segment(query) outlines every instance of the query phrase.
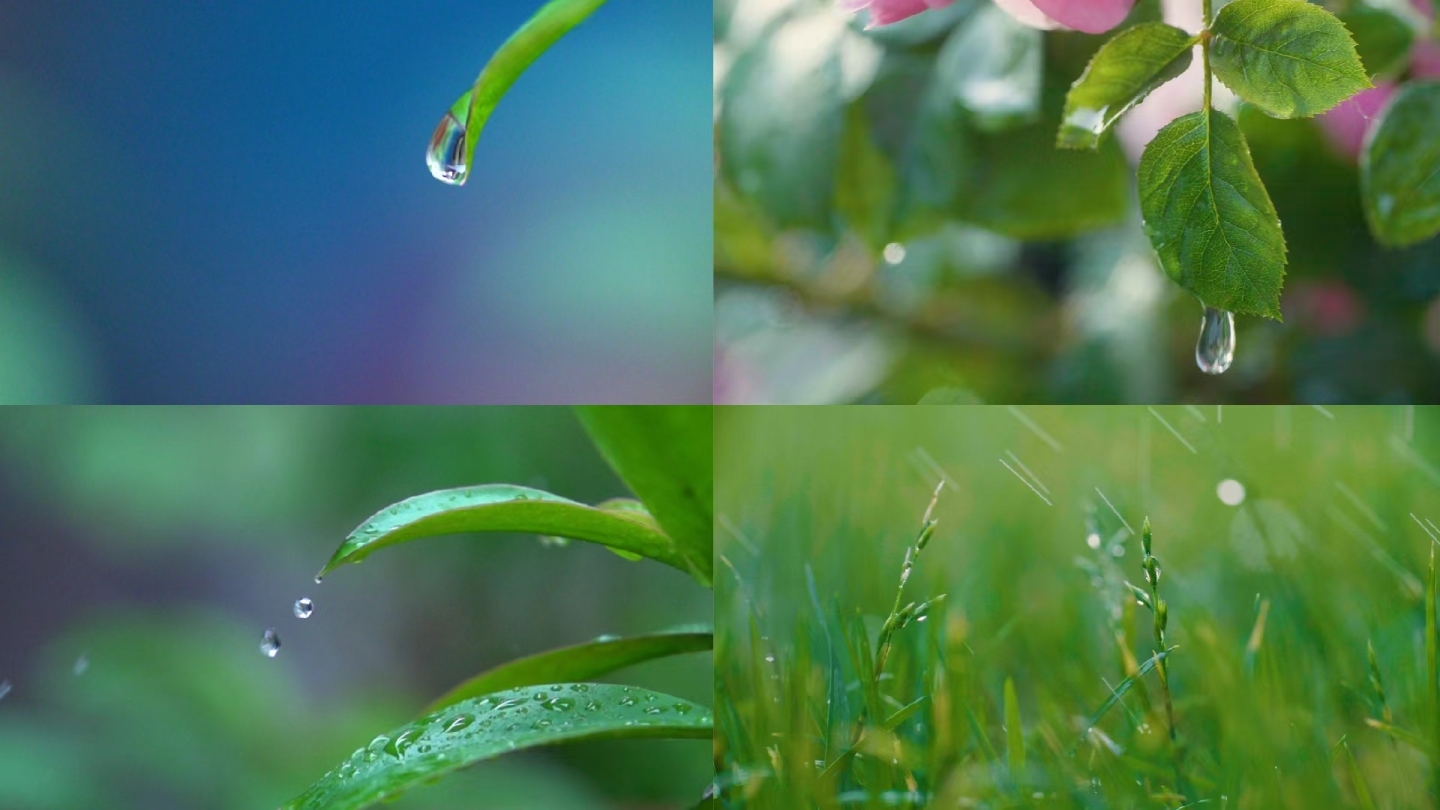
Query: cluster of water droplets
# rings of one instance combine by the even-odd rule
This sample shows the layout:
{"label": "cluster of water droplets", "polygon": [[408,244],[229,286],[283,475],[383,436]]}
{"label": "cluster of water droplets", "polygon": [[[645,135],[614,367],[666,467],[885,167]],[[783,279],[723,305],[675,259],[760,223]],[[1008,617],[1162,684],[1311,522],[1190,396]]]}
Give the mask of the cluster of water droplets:
{"label": "cluster of water droplets", "polygon": [[[273,626],[264,631],[259,647],[262,653],[269,658],[276,658],[281,646],[281,640],[277,631]],[[296,617],[302,619],[308,618],[313,614],[314,608],[313,601],[308,597],[301,597],[293,604],[293,612]],[[316,577],[316,582],[319,583],[319,577]]]}
{"label": "cluster of water droplets", "polygon": [[1235,349],[1235,337],[1234,316],[1232,312],[1207,306],[1204,311],[1201,328],[1197,341],[1195,357],[1199,369],[1206,374],[1217,375],[1226,371],[1232,363]]}

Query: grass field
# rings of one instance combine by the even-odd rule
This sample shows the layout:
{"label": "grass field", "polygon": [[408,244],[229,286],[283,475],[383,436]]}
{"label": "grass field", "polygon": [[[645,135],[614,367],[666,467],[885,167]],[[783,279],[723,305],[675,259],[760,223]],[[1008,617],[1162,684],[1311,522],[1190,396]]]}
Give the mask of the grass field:
{"label": "grass field", "polygon": [[[734,808],[879,807],[1434,808],[1440,765],[1432,535],[1440,534],[1440,408],[1294,408],[924,408],[729,409],[716,413],[717,755],[723,806]],[[1153,529],[1153,584],[1139,534],[1147,517]]]}

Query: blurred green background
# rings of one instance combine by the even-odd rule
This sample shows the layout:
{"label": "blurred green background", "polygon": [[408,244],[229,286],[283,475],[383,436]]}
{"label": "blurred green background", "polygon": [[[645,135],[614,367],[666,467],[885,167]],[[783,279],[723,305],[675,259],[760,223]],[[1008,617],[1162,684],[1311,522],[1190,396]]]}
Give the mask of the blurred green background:
{"label": "blurred green background", "polygon": [[[1170,765],[1162,734],[1145,733],[1136,693],[1102,725],[1130,758],[1122,762],[1098,747],[1070,755],[1089,715],[1122,677],[1115,632],[1129,621],[1135,661],[1151,654],[1150,616],[1120,589],[1124,580],[1143,585],[1137,529],[1150,517],[1169,607],[1168,643],[1181,645],[1170,664],[1181,737],[1199,796],[1230,795],[1230,807],[1358,807],[1343,765],[1332,766],[1332,746],[1347,736],[1380,807],[1429,807],[1425,758],[1365,724],[1383,715],[1367,681],[1366,644],[1374,642],[1395,724],[1429,737],[1422,598],[1431,542],[1412,517],[1440,521],[1440,409],[1399,407],[974,407],[722,408],[716,414],[717,613],[717,716],[730,764],[756,775],[778,768],[794,784],[806,784],[846,744],[858,696],[853,681],[834,686],[824,637],[840,638],[835,622],[862,614],[873,636],[893,604],[902,561],[942,470],[949,481],[934,512],[940,523],[906,587],[906,602],[948,594],[932,621],[903,629],[884,689],[900,705],[927,693],[933,698],[902,734],[923,792],[959,785],[964,795],[1000,806],[1022,806],[987,769],[964,712],[972,708],[1003,758],[1000,694],[1006,676],[1016,681],[1037,791],[1060,801],[1042,806],[1177,806],[1148,798],[1136,787],[1143,762],[1155,763],[1162,780]],[[1262,643],[1251,661],[1244,655],[1262,602],[1269,602]],[[1238,505],[1221,502],[1219,484],[1229,479],[1244,487]],[[851,677],[845,645],[833,640],[844,676]],[[827,715],[836,724],[825,756]]]}
{"label": "blurred green background", "polygon": [[[1215,102],[1237,117],[1284,227],[1289,253],[1280,322],[1238,316],[1235,365],[1219,378],[1200,373],[1193,358],[1202,307],[1163,275],[1142,229],[1133,186],[1139,153],[1161,125],[1200,106],[1199,63],[1132,110],[1096,153],[1054,147],[1063,96],[1107,36],[1028,29],[1010,20],[988,0],[963,0],[875,30],[830,0],[716,0],[715,401],[739,404],[939,403],[1383,403],[1440,401],[1440,239],[1395,251],[1376,246],[1362,217],[1354,151],[1379,102],[1316,119],[1277,120],[1238,105],[1218,84]],[[1412,37],[1378,83],[1440,72],[1440,54],[1423,17],[1392,0],[1324,0],[1323,6],[1345,14],[1367,10]],[[1140,0],[1127,24],[1163,18],[1197,31],[1200,0]]]}
{"label": "blurred green background", "polygon": [[[528,536],[449,537],[398,547],[314,585],[312,577],[355,524],[396,500],[436,488],[496,481],[529,485],[589,503],[626,493],[566,408],[148,408],[0,409],[0,679],[13,687],[0,701],[0,807],[28,810],[55,808],[248,808],[277,806],[376,735],[415,716],[429,700],[472,674],[512,658],[610,633],[623,634],[711,619],[712,594],[665,566],[629,562],[592,543],[551,548]],[[710,746],[693,740],[587,744],[501,758],[406,795],[394,807],[586,808],[690,806],[711,778]],[[709,704],[712,692],[711,658],[701,654],[652,663],[613,677]],[[277,627],[283,647],[272,661],[257,648],[266,627]],[[300,595],[314,598],[315,614],[302,622],[291,611]]]}

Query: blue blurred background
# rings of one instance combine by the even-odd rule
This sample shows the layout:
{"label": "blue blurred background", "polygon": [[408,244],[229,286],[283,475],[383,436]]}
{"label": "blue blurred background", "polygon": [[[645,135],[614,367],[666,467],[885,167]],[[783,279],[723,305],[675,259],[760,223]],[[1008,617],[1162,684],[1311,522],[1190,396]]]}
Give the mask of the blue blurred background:
{"label": "blue blurred background", "polygon": [[433,127],[497,47],[540,6],[540,0],[197,3],[177,0],[117,4],[100,0],[0,1],[0,402],[709,402],[711,355],[711,8],[672,0],[623,0],[608,4],[538,61],[502,102],[480,141],[469,185],[452,189],[430,178],[422,158]]}
{"label": "blue blurred background", "polygon": [[[121,809],[228,810],[272,808],[293,797],[374,736],[413,719],[429,701],[473,674],[515,658],[613,633],[623,635],[713,620],[712,593],[678,571],[648,561],[630,562],[590,542],[548,548],[532,536],[441,537],[400,546],[333,573],[318,587],[311,578],[354,526],[389,503],[433,489],[487,482],[522,483],[589,503],[627,494],[567,408],[0,408],[0,694],[0,781],[0,808],[11,810]],[[709,740],[593,742],[498,758],[408,794],[392,807],[446,810],[477,807],[564,810],[691,807],[713,775]],[[713,696],[711,655],[697,653],[644,664],[599,680],[640,685],[709,705]],[[257,646],[266,627],[276,627],[283,645],[272,661]],[[292,615],[292,603],[302,595],[314,599],[315,613],[303,622]]]}

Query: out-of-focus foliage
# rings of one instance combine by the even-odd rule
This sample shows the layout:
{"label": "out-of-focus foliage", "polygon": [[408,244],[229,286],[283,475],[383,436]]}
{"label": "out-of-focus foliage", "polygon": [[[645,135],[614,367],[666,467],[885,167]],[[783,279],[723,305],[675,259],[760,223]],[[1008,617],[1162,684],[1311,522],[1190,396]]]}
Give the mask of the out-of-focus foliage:
{"label": "out-of-focus foliage", "polygon": [[[1235,365],[1217,379],[1201,374],[1193,358],[1201,308],[1166,279],[1141,226],[1133,172],[1142,150],[1163,125],[1201,106],[1200,61],[1139,103],[1088,152],[1055,148],[1067,89],[1080,78],[1105,37],[1024,28],[984,0],[963,0],[872,30],[824,0],[722,0],[716,3],[716,304],[715,396],[725,402],[915,402],[928,395],[972,401],[1427,401],[1440,395],[1440,248],[1433,238],[1399,251],[1381,247],[1367,231],[1355,155],[1369,121],[1347,102],[1319,119],[1273,120],[1215,84],[1215,105],[1236,119],[1278,221],[1283,224],[1288,257],[1279,309],[1273,303],[1280,276],[1266,267],[1266,295],[1250,292],[1230,303],[1285,319],[1240,318]],[[1434,44],[1430,22],[1403,2],[1337,0],[1323,4],[1348,24],[1368,73],[1389,78],[1426,74]],[[1121,29],[1164,20],[1191,34],[1198,32],[1199,0],[1141,1]],[[1303,102],[1321,109],[1366,83],[1358,72],[1339,86],[1324,77],[1302,81]],[[1353,68],[1349,39],[1334,18],[1299,9],[1300,16]],[[1243,25],[1231,33],[1216,69],[1232,70],[1255,48],[1233,43]],[[1307,70],[1277,56],[1270,61],[1279,73]],[[1184,67],[1156,57],[1160,77]],[[1275,81],[1247,95],[1268,99]],[[1145,82],[1121,95],[1145,95]]]}
{"label": "out-of-focus foliage", "polygon": [[[1440,518],[1440,409],[1271,407],[726,409],[717,415],[717,695],[717,739],[727,806],[738,808],[868,807],[1181,807],[1363,807],[1362,792],[1382,808],[1431,808],[1436,783],[1433,667],[1427,660],[1426,578]],[[1151,614],[1125,582],[1149,595],[1138,533],[1148,515],[1168,623],[1163,625],[1179,748],[1179,783],[1157,671]],[[905,601],[945,599],[897,632],[875,699],[865,694],[869,657],[911,558]],[[852,742],[857,718],[876,704],[898,723],[872,729],[850,768],[831,768]],[[917,559],[908,556],[932,492],[941,480],[933,533]]]}
{"label": "out-of-focus foliage", "polygon": [[[606,632],[630,636],[683,622],[710,622],[711,596],[683,572],[631,562],[589,543],[554,549],[530,534],[434,541],[424,554],[399,554],[314,584],[312,577],[360,518],[411,493],[467,482],[515,481],[595,504],[627,494],[568,409],[105,408],[4,410],[0,418],[0,616],[0,678],[14,687],[0,702],[0,806],[8,808],[246,808],[279,806],[380,731],[410,721],[433,698],[478,672],[551,648],[582,644]],[[483,794],[497,807],[596,810],[618,802],[689,803],[712,773],[706,742],[591,743],[484,763],[401,798],[394,807],[469,808]],[[706,705],[713,699],[709,656],[687,654],[603,676]],[[273,660],[257,649],[264,629],[277,627],[283,646]],[[302,622],[290,607],[301,595],[314,599],[315,613]]]}

